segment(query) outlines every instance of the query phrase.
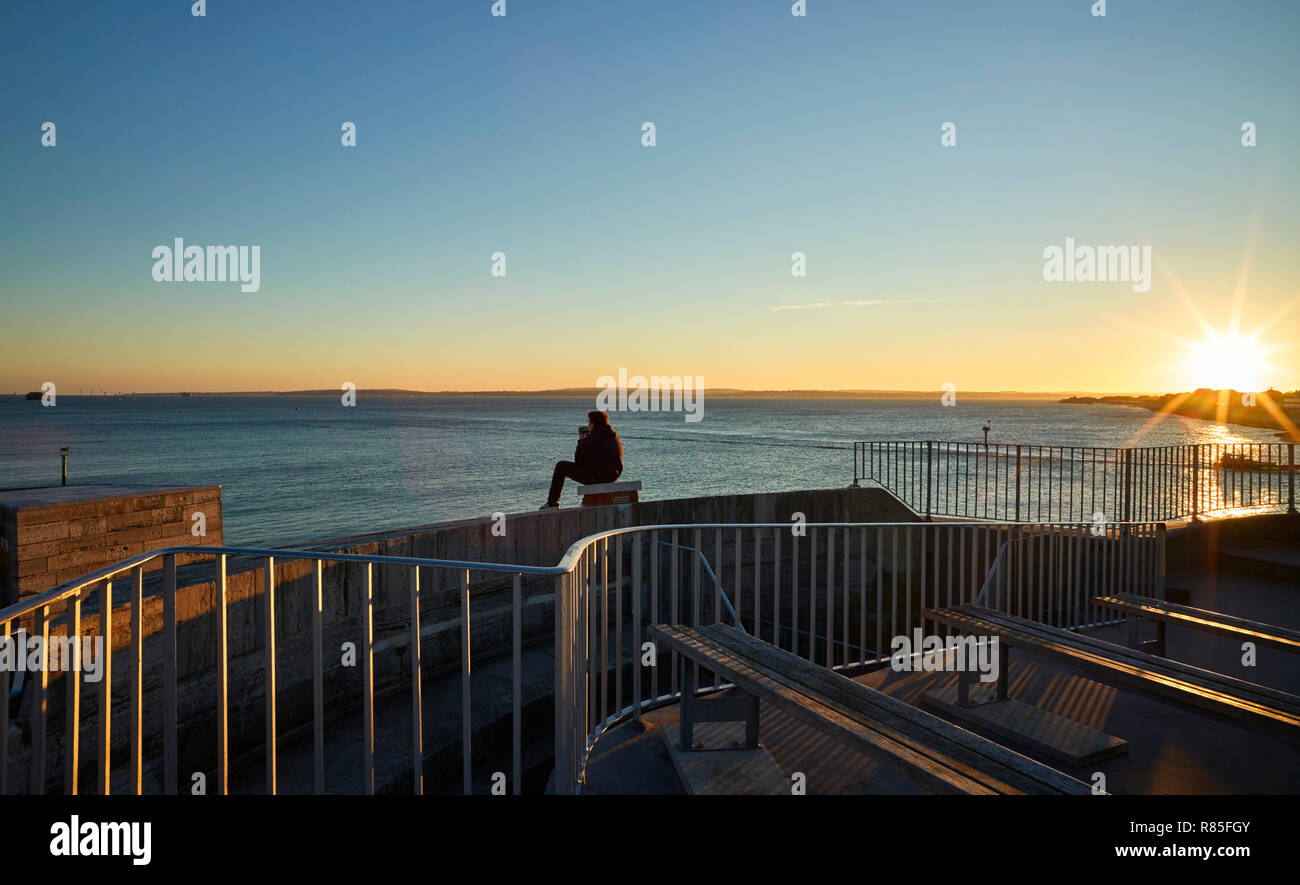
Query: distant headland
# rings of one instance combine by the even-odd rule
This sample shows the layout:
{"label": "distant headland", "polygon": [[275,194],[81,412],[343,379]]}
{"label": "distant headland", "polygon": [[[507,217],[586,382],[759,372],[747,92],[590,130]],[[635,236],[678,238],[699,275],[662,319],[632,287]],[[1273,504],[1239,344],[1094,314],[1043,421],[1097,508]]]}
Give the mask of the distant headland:
{"label": "distant headland", "polygon": [[1295,430],[1300,417],[1295,405],[1300,399],[1300,391],[1283,392],[1273,389],[1259,392],[1219,391],[1207,388],[1201,388],[1188,393],[1172,394],[1168,393],[1158,396],[1126,395],[1092,396],[1071,396],[1058,401],[1067,404],[1100,404],[1129,406],[1214,422],[1278,430],[1280,436],[1286,439],[1300,440]]}

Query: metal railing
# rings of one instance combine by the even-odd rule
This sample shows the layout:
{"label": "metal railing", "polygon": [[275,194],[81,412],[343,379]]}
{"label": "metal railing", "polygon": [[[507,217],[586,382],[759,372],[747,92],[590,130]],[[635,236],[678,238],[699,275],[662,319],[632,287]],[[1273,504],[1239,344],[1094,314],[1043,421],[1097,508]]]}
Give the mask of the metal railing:
{"label": "metal railing", "polygon": [[[922,627],[923,609],[973,602],[1071,630],[1119,621],[1093,604],[1094,596],[1125,592],[1164,597],[1164,525],[1159,523],[1034,525],[985,523],[809,524],[801,527],[779,524],[710,524],[619,529],[582,539],[571,547],[561,564],[567,571],[557,582],[555,786],[558,792],[578,792],[584,782],[586,761],[601,734],[628,718],[679,698],[677,653],[661,655],[646,639],[648,626],[661,622],[696,625],[722,621],[830,669],[868,668],[890,660],[894,638]],[[689,548],[707,553],[713,569],[677,567],[674,554],[666,571],[654,554],[666,541],[672,550]],[[705,692],[725,687],[714,674],[696,681]]]}
{"label": "metal railing", "polygon": [[1274,511],[1296,512],[1296,452],[1294,443],[1221,443],[1139,448],[1111,448],[968,443],[932,441],[855,442],[854,446],[854,486],[864,479],[880,483],[919,515],[1032,522],[1117,521],[1160,521],[1194,519],[1211,515],[1241,515]]}
{"label": "metal railing", "polygon": [[[352,642],[362,681],[358,696],[362,717],[361,792],[375,792],[375,701],[375,568],[401,569],[410,592],[406,635],[388,639],[387,645],[410,643],[411,759],[414,793],[424,793],[424,728],[421,656],[421,571],[451,571],[458,585],[461,693],[463,790],[470,793],[473,762],[471,739],[471,572],[512,578],[511,613],[512,640],[513,788],[521,789],[522,576],[555,576],[559,569],[463,561],[229,547],[170,547],[129,558],[0,611],[1,640],[14,652],[21,637],[40,665],[26,676],[31,693],[28,792],[39,795],[47,789],[48,733],[52,720],[60,726],[65,794],[82,793],[83,682],[94,686],[93,713],[94,792],[106,795],[125,784],[127,792],[140,794],[148,775],[166,794],[176,794],[181,777],[178,767],[178,651],[177,555],[212,556],[214,597],[211,607],[195,616],[215,618],[215,752],[201,773],[215,775],[214,793],[225,794],[230,790],[231,759],[230,598],[227,566],[231,557],[253,557],[265,563],[258,610],[241,612],[242,627],[261,635],[241,637],[246,643],[261,640],[265,738],[259,750],[265,758],[265,793],[276,794],[278,774],[277,704],[285,699],[276,675],[286,659],[276,649],[286,638],[277,628],[277,565],[294,560],[311,562],[307,600],[310,616],[312,775],[315,793],[325,793],[325,723],[351,708],[335,689],[326,701],[326,628]],[[128,764],[115,761],[113,664],[121,665],[123,654],[128,672]],[[346,575],[330,599],[325,592],[324,567],[326,563],[360,570],[358,617],[337,617],[352,589]],[[143,715],[146,677],[161,667],[161,725],[147,736]],[[10,790],[10,703],[0,704],[0,796]],[[146,613],[156,621],[156,606],[146,606],[145,567],[162,562],[161,621],[146,632]],[[130,586],[126,612],[130,632],[124,648],[114,649],[115,623],[123,606],[113,606],[114,587],[125,581]],[[95,648],[84,639],[99,640],[99,676],[93,684],[85,676],[83,653]],[[63,717],[50,709],[51,679],[65,680]],[[11,672],[0,666],[0,698],[8,698]],[[146,640],[152,648],[154,660],[145,660]],[[82,608],[94,602],[93,618]],[[161,751],[147,757],[147,746]]]}
{"label": "metal railing", "polygon": [[[554,608],[554,648],[554,791],[580,791],[588,755],[600,733],[631,716],[679,697],[678,670],[645,639],[652,623],[727,623],[834,670],[875,665],[889,658],[889,640],[920,626],[923,608],[973,601],[1070,629],[1102,622],[1092,597],[1123,591],[1163,596],[1163,525],[1037,525],[937,523],[865,524],[657,525],[615,530],[580,539],[554,567],[289,550],[177,546],[132,557],[0,611],[5,645],[25,632],[43,640],[26,683],[29,738],[11,747],[9,703],[0,704],[0,795],[22,786],[35,795],[59,784],[51,762],[61,761],[63,792],[111,794],[190,790],[196,769],[214,780],[211,792],[230,793],[234,773],[242,791],[280,792],[281,749],[295,746],[300,782],[325,793],[327,770],[372,794],[377,788],[376,757],[383,750],[389,777],[408,766],[412,792],[451,791],[452,773],[429,785],[428,721],[440,726],[443,772],[459,759],[459,793],[484,789],[484,765],[509,770],[513,792],[523,791],[525,608],[538,601]],[[488,753],[476,772],[473,667],[480,655],[510,661],[509,763]],[[435,627],[458,637],[445,669],[459,668],[459,692],[439,691],[439,709],[426,709],[424,671],[433,659]],[[177,556],[203,557],[185,571],[213,569],[210,605],[178,600]],[[511,602],[487,637],[472,644],[471,622],[507,581]],[[361,680],[341,690],[339,666],[331,658],[341,638],[353,643]],[[359,706],[360,743],[343,739],[346,756],[327,752],[327,723],[333,737]],[[376,680],[376,653],[405,646],[410,660]],[[97,682],[82,673],[83,641],[100,637],[102,642]],[[229,565],[235,557],[262,565],[233,591]],[[387,637],[376,642],[377,585],[384,590]],[[160,586],[145,595],[145,569],[162,569]],[[11,672],[0,666],[0,698],[8,698]],[[391,737],[409,719],[409,747]],[[524,604],[524,579],[543,589]],[[429,624],[435,605],[453,616]],[[114,606],[114,590],[126,582],[127,595]],[[24,766],[27,777],[10,781],[10,770]],[[485,703],[503,705],[496,687]]]}

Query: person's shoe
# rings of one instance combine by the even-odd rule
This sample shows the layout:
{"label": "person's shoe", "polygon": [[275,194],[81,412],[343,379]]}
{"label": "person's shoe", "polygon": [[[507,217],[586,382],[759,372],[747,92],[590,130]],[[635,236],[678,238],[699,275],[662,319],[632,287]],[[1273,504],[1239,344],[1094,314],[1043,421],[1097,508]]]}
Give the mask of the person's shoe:
{"label": "person's shoe", "polygon": [[547,503],[538,508],[540,510],[559,509],[559,504]]}

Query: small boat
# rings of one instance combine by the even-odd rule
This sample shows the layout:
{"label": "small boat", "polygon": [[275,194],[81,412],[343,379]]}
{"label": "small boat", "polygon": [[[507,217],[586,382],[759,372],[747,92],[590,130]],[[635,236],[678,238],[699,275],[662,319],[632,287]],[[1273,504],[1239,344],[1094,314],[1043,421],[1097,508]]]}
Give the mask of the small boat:
{"label": "small boat", "polygon": [[27,392],[25,399],[28,400],[40,400],[42,397],[42,393],[38,391],[34,392]]}

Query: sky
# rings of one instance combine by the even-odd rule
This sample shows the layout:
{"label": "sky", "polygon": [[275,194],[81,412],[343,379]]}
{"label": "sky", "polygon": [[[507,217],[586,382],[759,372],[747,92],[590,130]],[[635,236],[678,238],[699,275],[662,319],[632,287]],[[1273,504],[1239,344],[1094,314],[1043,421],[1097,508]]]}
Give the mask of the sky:
{"label": "sky", "polygon": [[[186,1],[107,3],[10,0],[0,11],[0,391],[105,389],[114,392],[369,388],[476,390],[592,387],[603,374],[685,375],[728,388],[1175,392],[1201,386],[1300,388],[1300,183],[1295,160],[1300,139],[1300,4],[1289,0],[1111,0],[1100,18],[1089,0],[1007,2],[806,0],[806,16],[791,15],[792,0],[658,0],[654,3],[506,0],[506,16],[492,16],[492,0],[368,2],[210,0],[200,18]],[[258,245],[261,288],[245,293],[237,282],[155,282],[155,246]],[[1045,281],[1045,249],[1075,244],[1151,247],[1151,283]],[[356,146],[341,145],[343,123],[356,124]],[[806,276],[792,275],[793,253],[806,256]],[[1256,146],[1242,146],[1244,122],[1254,123]],[[940,143],[945,122],[955,123],[955,146]],[[55,123],[55,145],[42,145],[44,122]],[[655,123],[655,145],[643,145],[643,123]],[[505,253],[505,276],[492,274],[496,252]],[[1212,330],[1229,344],[1206,347]]]}

